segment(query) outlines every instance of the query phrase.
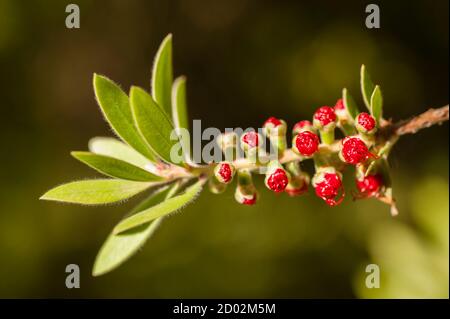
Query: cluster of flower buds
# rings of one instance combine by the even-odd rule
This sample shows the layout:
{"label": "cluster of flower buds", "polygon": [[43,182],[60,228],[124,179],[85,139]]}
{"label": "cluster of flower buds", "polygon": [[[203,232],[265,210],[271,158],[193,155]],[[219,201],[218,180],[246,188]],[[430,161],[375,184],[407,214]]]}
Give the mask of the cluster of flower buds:
{"label": "cluster of flower buds", "polygon": [[[238,177],[235,197],[238,202],[247,205],[253,205],[259,197],[252,180],[252,173],[264,166],[265,184],[268,189],[276,193],[285,193],[292,197],[307,193],[310,180],[317,196],[330,206],[340,205],[346,195],[342,178],[343,170],[348,166],[354,166],[357,173],[355,198],[382,197],[386,192],[387,187],[383,175],[373,162],[378,160],[380,156],[374,155],[379,151],[380,147],[376,145],[374,137],[377,130],[377,122],[373,116],[368,113],[364,112],[351,116],[343,100],[339,98],[334,107],[326,106],[319,107],[314,114],[312,120],[301,120],[294,125],[292,131],[292,144],[290,150],[286,142],[287,125],[284,120],[273,117],[267,118],[262,127],[263,134],[252,131],[243,133],[239,138],[233,133],[222,134],[217,141],[225,155],[226,161],[218,163],[214,168],[214,177],[210,183],[211,189],[214,193],[222,192],[232,180],[236,171]],[[311,158],[314,162],[315,172],[313,178],[301,169],[300,162]],[[271,156],[270,161],[263,162],[259,159],[267,153],[264,146],[266,137],[277,156],[274,160]],[[244,162],[236,157],[238,145],[245,152]],[[334,139],[336,127],[340,129],[346,137],[339,140]]]}

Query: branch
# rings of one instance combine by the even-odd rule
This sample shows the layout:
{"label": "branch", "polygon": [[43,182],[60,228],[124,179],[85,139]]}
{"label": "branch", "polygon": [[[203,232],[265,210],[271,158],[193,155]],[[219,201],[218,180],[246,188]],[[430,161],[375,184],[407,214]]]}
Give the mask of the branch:
{"label": "branch", "polygon": [[383,129],[387,134],[389,136],[395,135],[399,136],[407,134],[414,134],[418,131],[424,128],[427,128],[433,125],[440,124],[444,122],[449,120],[449,105],[448,105],[435,109],[431,108],[427,111],[419,115],[406,120],[401,121],[396,123],[388,122]]}

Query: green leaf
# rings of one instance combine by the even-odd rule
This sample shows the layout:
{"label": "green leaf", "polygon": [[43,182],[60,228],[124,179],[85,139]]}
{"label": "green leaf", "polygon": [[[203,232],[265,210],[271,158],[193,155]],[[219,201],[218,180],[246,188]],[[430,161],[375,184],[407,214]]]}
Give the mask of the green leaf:
{"label": "green leaf", "polygon": [[377,85],[374,90],[372,95],[370,101],[371,108],[370,108],[372,116],[376,119],[377,123],[379,124],[382,118],[383,99],[380,87]]}
{"label": "green leaf", "polygon": [[155,102],[149,94],[142,89],[137,87],[132,87],[130,93],[130,98],[133,117],[139,131],[153,150],[155,152],[163,159],[168,162],[172,162],[170,154],[172,147],[178,143],[178,141],[174,141],[169,138],[174,128],[170,120],[166,114]]}
{"label": "green leaf", "polygon": [[85,180],[72,182],[55,187],[44,194],[40,199],[79,204],[94,205],[112,203],[127,199],[158,183],[146,182],[141,182],[112,179],[96,179],[94,180]]}
{"label": "green leaf", "polygon": [[370,76],[367,71],[364,64],[361,66],[360,77],[360,81],[362,94],[364,102],[366,106],[370,111],[371,107],[370,99],[375,88],[375,86],[371,80]]}
{"label": "green leaf", "polygon": [[346,88],[344,88],[342,93],[343,101],[345,107],[348,113],[354,121],[359,113],[359,110],[356,104],[356,103]]}
{"label": "green leaf", "polygon": [[182,76],[176,79],[173,85],[172,92],[172,116],[175,127],[180,128],[189,129],[189,124],[187,111],[186,92],[186,77]]}
{"label": "green leaf", "polygon": [[100,75],[94,74],[93,81],[94,89],[97,101],[104,116],[116,134],[124,141],[143,155],[151,160],[154,160],[154,155],[151,150],[139,134],[134,124],[131,112],[129,100],[128,96],[123,92],[117,84],[105,77]]}
{"label": "green leaf", "polygon": [[144,168],[150,163],[150,160],[146,158],[138,152],[126,144],[114,138],[108,137],[93,137],[89,142],[89,150],[96,154],[103,155],[115,158],[133,164],[142,168]]}
{"label": "green leaf", "polygon": [[166,215],[176,211],[180,209],[195,199],[200,192],[204,183],[204,180],[200,180],[191,186],[182,194],[169,199],[157,205],[142,211],[121,221],[115,228],[113,232],[116,234],[123,232],[151,221],[155,219]]}
{"label": "green leaf", "polygon": [[[163,217],[162,217],[117,235],[111,232],[100,250],[96,258],[93,269],[93,276],[99,276],[111,271],[119,266],[137,252],[142,245],[148,240],[158,227],[162,221]],[[130,212],[130,215],[146,209],[158,204],[168,198],[173,194],[173,190],[179,188],[177,184],[171,187],[167,186],[161,188],[153,193]]]}
{"label": "green leaf", "polygon": [[111,177],[114,177],[122,179],[138,181],[160,181],[163,179],[161,177],[153,174],[141,168],[127,162],[107,156],[101,155],[96,154],[88,152],[71,152],[72,156],[89,166],[101,173]]}
{"label": "green leaf", "polygon": [[162,42],[155,57],[153,65],[152,74],[152,95],[154,99],[163,110],[169,115],[171,111],[171,89],[173,80],[172,59],[172,35],[168,34]]}
{"label": "green leaf", "polygon": [[191,162],[190,155],[190,141],[188,132],[189,128],[189,123],[188,119],[186,95],[186,78],[182,76],[176,79],[172,88],[172,116],[175,127],[180,130],[178,133],[179,140],[181,144],[182,148],[183,156],[184,161],[188,163]]}

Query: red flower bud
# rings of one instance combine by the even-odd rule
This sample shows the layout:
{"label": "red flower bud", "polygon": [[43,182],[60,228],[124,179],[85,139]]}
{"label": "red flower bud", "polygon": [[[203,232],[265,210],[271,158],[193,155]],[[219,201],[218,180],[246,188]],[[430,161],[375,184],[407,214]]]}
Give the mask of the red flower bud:
{"label": "red flower bud", "polygon": [[237,137],[236,133],[232,132],[223,132],[225,133],[221,133],[217,138],[217,142],[219,146],[220,146],[222,150],[231,147],[235,147],[236,145]]}
{"label": "red flower bud", "polygon": [[287,126],[285,121],[274,117],[270,117],[270,118],[266,120],[263,126],[263,128],[265,135],[270,136],[283,136],[286,132],[286,128]]}
{"label": "red flower bud", "polygon": [[366,161],[370,157],[376,157],[371,153],[370,153],[364,141],[357,137],[347,137],[342,140],[342,146],[341,150],[339,154],[343,161],[349,164],[355,165]]}
{"label": "red flower bud", "polygon": [[264,124],[263,127],[269,126],[271,125],[272,127],[276,127],[283,124],[282,123],[279,119],[278,119],[274,117],[271,117],[267,119]]}
{"label": "red flower bud", "polygon": [[376,122],[374,117],[364,111],[357,116],[356,121],[356,127],[360,132],[367,133],[372,133],[375,131],[376,127]]}
{"label": "red flower bud", "polygon": [[241,138],[241,144],[242,148],[247,149],[258,147],[260,142],[259,134],[253,131],[249,131],[251,132],[244,133]]}
{"label": "red flower bud", "polygon": [[312,131],[313,127],[312,123],[310,121],[306,120],[303,120],[296,123],[293,128],[293,133],[294,135],[306,130]]}
{"label": "red flower bud", "polygon": [[361,180],[356,180],[356,185],[361,196],[364,197],[372,197],[377,195],[383,185],[383,180],[381,175],[377,174],[375,175],[370,175],[366,176]]}
{"label": "red flower bud", "polygon": [[210,178],[208,183],[209,189],[213,194],[218,194],[222,193],[226,190],[227,184],[222,183],[220,182],[215,178]]}
{"label": "red flower bud", "polygon": [[293,196],[298,196],[306,192],[307,192],[308,188],[309,180],[309,176],[305,173],[303,173],[303,174],[291,177],[290,181],[285,190],[286,193],[290,196],[295,197]]}
{"label": "red flower bud", "polygon": [[351,119],[346,109],[344,104],[343,99],[338,99],[333,109],[339,121],[347,122],[351,121]]}
{"label": "red flower bud", "polygon": [[257,197],[257,192],[255,187],[252,181],[252,177],[251,172],[247,169],[238,170],[237,178],[238,186],[236,187],[235,196],[236,202],[247,205],[252,205],[256,203]]}
{"label": "red flower bud", "polygon": [[230,163],[226,162],[220,162],[214,169],[214,173],[217,180],[221,182],[226,184],[230,183],[232,179],[235,172],[234,166]]}
{"label": "red flower bud", "polygon": [[308,190],[308,185],[307,183],[303,183],[302,186],[296,188],[294,187],[290,187],[288,184],[288,187],[286,187],[285,191],[288,195],[292,197],[299,196],[307,192]]}
{"label": "red flower bud", "polygon": [[247,205],[254,205],[256,202],[257,196],[256,192],[251,198],[244,198],[243,202],[242,203],[242,204]]}
{"label": "red flower bud", "polygon": [[331,123],[335,123],[336,119],[336,115],[332,107],[327,106],[323,106],[316,110],[313,117],[314,126],[315,126],[320,129],[321,128],[330,124]]}
{"label": "red flower bud", "polygon": [[275,192],[280,192],[284,191],[287,186],[289,182],[289,180],[285,170],[281,168],[277,168],[272,172],[267,174],[265,179],[265,183],[268,188]]}
{"label": "red flower bud", "polygon": [[294,139],[295,145],[294,150],[298,151],[298,153],[304,156],[311,156],[318,150],[319,142],[320,144],[319,139],[317,135],[309,131],[304,131],[296,135]]}
{"label": "red flower bud", "polygon": [[235,197],[236,201],[241,204],[248,205],[254,205],[256,202],[257,198],[257,194],[256,189],[252,186],[242,187],[244,186],[239,186],[236,188]]}
{"label": "red flower bud", "polygon": [[345,105],[344,107],[343,99],[338,99],[334,107],[334,111],[337,112],[335,111],[340,111],[345,110]]}
{"label": "red flower bud", "polygon": [[315,189],[316,195],[321,198],[330,206],[335,206],[341,203],[345,195],[341,178],[337,173],[333,173],[334,169],[330,170],[330,172],[326,171],[317,174],[314,178],[313,182]]}

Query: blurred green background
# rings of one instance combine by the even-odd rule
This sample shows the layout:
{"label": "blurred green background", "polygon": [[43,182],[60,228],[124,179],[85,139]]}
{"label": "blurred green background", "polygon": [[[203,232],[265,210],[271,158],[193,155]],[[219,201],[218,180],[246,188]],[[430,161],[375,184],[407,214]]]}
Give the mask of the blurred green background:
{"label": "blurred green background", "polygon": [[[448,103],[448,25],[448,1],[376,1],[381,10],[381,29],[366,29],[364,22],[366,1],[297,1],[287,2],[244,0],[210,1],[75,1],[81,9],[81,29],[65,28],[67,1],[34,1],[0,0],[0,73],[2,154],[0,161],[2,169],[0,229],[0,297],[256,297],[395,298],[448,297],[449,208],[448,199],[448,123],[400,139],[391,157],[394,174],[394,190],[401,216],[392,218],[387,207],[374,200],[352,202],[350,196],[339,208],[329,208],[312,194],[296,198],[271,194],[258,180],[261,199],[258,205],[249,208],[235,204],[232,187],[220,197],[206,191],[182,213],[168,219],[141,252],[116,271],[94,279],[90,274],[95,255],[112,227],[133,204],[129,202],[122,206],[84,207],[37,201],[47,189],[63,182],[98,175],[69,156],[69,150],[85,150],[90,136],[113,136],[95,102],[91,82],[93,72],[107,75],[127,90],[132,83],[148,89],[152,59],[162,38],[169,32],[173,32],[175,73],[188,75],[188,98],[191,119],[201,119],[203,127],[258,127],[270,114],[286,119],[290,125],[301,119],[310,118],[315,107],[334,103],[346,86],[363,106],[359,91],[359,66],[365,62],[375,82],[381,84],[385,99],[385,115],[396,120]],[[69,290],[65,287],[65,265],[75,263],[81,266],[81,288]],[[370,263],[379,264],[381,271],[381,289],[365,289],[365,266]]]}

